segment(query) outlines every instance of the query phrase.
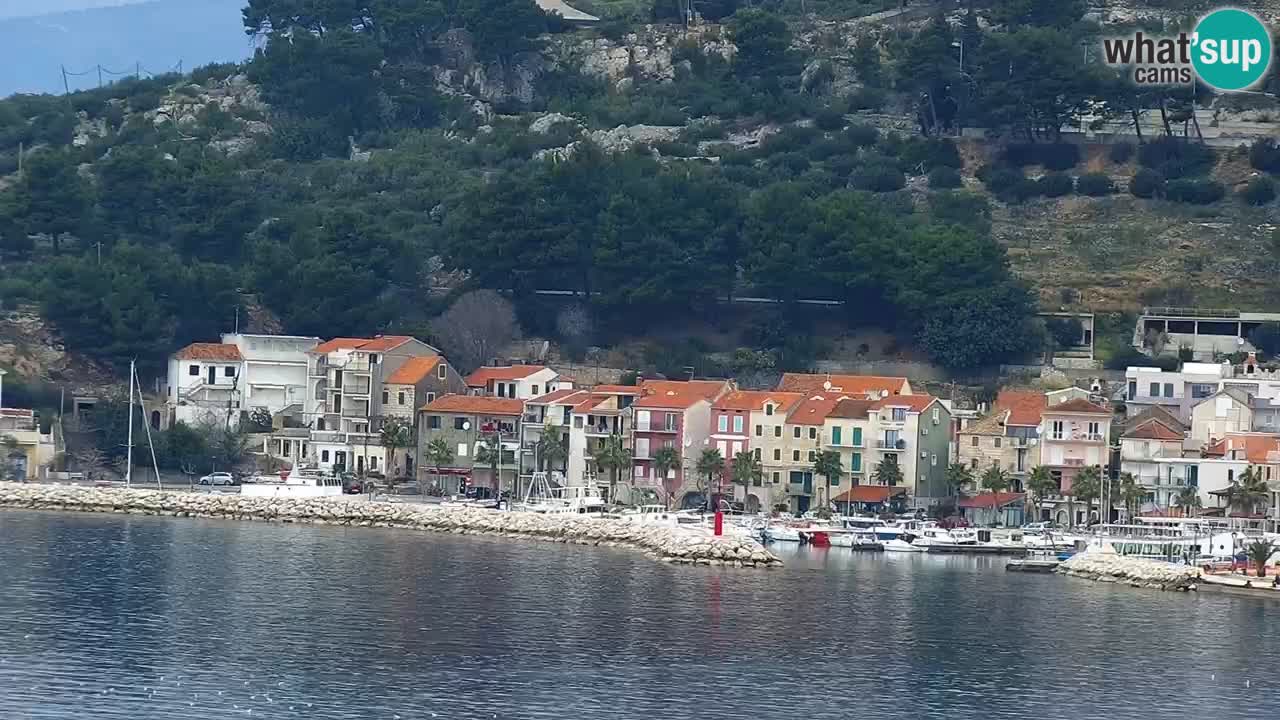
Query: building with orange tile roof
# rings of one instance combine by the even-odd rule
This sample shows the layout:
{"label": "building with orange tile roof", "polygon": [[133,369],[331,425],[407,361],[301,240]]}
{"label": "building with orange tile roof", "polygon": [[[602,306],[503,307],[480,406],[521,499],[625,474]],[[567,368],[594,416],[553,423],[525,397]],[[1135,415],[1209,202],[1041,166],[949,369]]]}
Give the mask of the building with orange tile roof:
{"label": "building with orange tile roof", "polygon": [[[711,410],[713,402],[735,389],[730,381],[691,381],[645,380],[640,385],[641,394],[635,398],[631,406],[633,415],[633,484],[646,491],[653,491],[679,505],[699,506],[710,500],[706,493],[698,489],[696,474],[693,470],[699,454],[710,447]],[[671,468],[663,478],[653,463],[654,456],[663,446],[672,448],[682,457],[679,467]],[[711,495],[721,492],[721,488],[711,488]]]}
{"label": "building with orange tile roof", "polygon": [[466,382],[474,394],[523,399],[531,399],[559,389],[573,388],[572,381],[561,377],[555,370],[546,366],[536,365],[515,364],[503,366],[488,366],[479,368],[466,377]]}
{"label": "building with orange tile roof", "polygon": [[[379,402],[383,417],[398,417],[413,423],[417,417],[417,408],[447,394],[465,394],[467,390],[466,382],[443,356],[426,355],[408,358],[383,381]],[[415,477],[414,467],[419,462],[416,445],[397,450],[398,457],[388,464],[391,468],[401,470],[406,477]]]}
{"label": "building with orange tile roof", "polygon": [[[1112,410],[1085,397],[1088,393],[1076,387],[1045,394],[1049,399],[1042,413],[1040,433],[1040,461],[1057,481],[1063,493],[1070,493],[1072,479],[1085,467],[1095,467],[1105,473],[1111,462],[1110,447]],[[1050,510],[1057,511],[1054,505]]]}
{"label": "building with orange tile roof", "polygon": [[[458,493],[464,486],[486,488],[491,497],[497,497],[499,493],[515,489],[520,467],[520,428],[525,405],[521,399],[450,393],[418,408],[418,473],[423,482],[443,484],[440,489],[449,494]],[[496,474],[493,464],[485,454],[488,449],[500,447]],[[440,446],[446,448],[451,456],[443,460],[436,457],[432,449]]]}
{"label": "building with orange tile roof", "polygon": [[1040,390],[1002,389],[998,393],[990,413],[957,432],[956,461],[966,466],[977,477],[993,466],[1009,473],[1012,489],[1021,492],[1029,472],[1040,463],[1040,428],[1042,413],[1047,404],[1047,396]]}
{"label": "building with orange tile roof", "polygon": [[[780,482],[771,482],[774,477],[781,477],[783,466],[774,460],[772,449],[775,444],[781,446],[781,435],[774,444],[773,429],[784,423],[787,413],[804,399],[804,394],[775,391],[732,390],[720,396],[712,405],[711,415],[710,444],[727,460],[722,480],[726,495],[730,494],[749,511],[772,507],[779,500],[785,500],[786,496]],[[741,452],[751,453],[760,463],[763,475],[748,488],[733,484],[733,459]]]}

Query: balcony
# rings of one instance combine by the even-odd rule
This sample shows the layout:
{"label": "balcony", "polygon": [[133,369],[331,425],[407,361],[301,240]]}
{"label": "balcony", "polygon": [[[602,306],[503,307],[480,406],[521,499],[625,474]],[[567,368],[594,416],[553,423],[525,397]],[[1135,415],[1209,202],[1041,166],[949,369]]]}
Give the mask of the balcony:
{"label": "balcony", "polygon": [[539,414],[533,413],[527,413],[522,416],[522,422],[527,425],[540,425],[544,424],[544,419]]}
{"label": "balcony", "polygon": [[589,436],[606,436],[616,434],[613,428],[607,423],[584,426],[585,434]]}
{"label": "balcony", "polygon": [[355,418],[365,418],[369,415],[367,406],[361,406],[355,405],[351,406],[343,407],[341,413],[342,417]]}
{"label": "balcony", "polygon": [[354,377],[352,378],[347,378],[343,386],[343,391],[345,395],[352,396],[369,396],[371,385],[369,377]]}
{"label": "balcony", "polygon": [[327,377],[329,366],[327,362],[324,358],[319,358],[309,369],[308,375],[311,377]]}
{"label": "balcony", "polygon": [[338,431],[327,431],[315,430],[310,433],[310,442],[346,443],[346,433]]}
{"label": "balcony", "polygon": [[677,426],[673,424],[669,426],[663,424],[645,423],[638,423],[634,429],[638,432],[671,433],[673,434],[677,432]]}
{"label": "balcony", "polygon": [[343,371],[349,373],[355,373],[365,375],[369,375],[371,368],[371,364],[367,355],[366,356],[352,357],[345,363],[340,366]]}
{"label": "balcony", "polygon": [[907,442],[903,439],[899,439],[895,441],[882,439],[877,440],[876,447],[882,451],[899,452],[905,451],[907,448]]}

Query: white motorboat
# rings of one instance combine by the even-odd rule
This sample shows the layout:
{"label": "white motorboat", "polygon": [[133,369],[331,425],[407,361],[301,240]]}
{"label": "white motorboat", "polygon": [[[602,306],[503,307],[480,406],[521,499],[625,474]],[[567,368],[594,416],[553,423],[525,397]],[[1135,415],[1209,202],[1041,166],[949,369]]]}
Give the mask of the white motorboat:
{"label": "white motorboat", "polygon": [[879,550],[883,547],[874,534],[866,531],[848,530],[844,531],[833,529],[827,531],[828,542],[833,547],[842,547],[865,550]]}
{"label": "white motorboat", "polygon": [[881,541],[884,551],[891,552],[921,553],[925,552],[925,548],[914,544],[903,537],[899,537]]}
{"label": "white motorboat", "polygon": [[241,496],[246,497],[295,498],[336,497],[343,495],[343,486],[341,478],[316,470],[303,470],[295,465],[283,479],[267,476],[258,476],[253,483],[248,483],[241,486]]}
{"label": "white motorboat", "polygon": [[764,530],[764,536],[767,541],[772,542],[800,542],[801,538],[800,533],[798,528],[782,524],[769,524]]}

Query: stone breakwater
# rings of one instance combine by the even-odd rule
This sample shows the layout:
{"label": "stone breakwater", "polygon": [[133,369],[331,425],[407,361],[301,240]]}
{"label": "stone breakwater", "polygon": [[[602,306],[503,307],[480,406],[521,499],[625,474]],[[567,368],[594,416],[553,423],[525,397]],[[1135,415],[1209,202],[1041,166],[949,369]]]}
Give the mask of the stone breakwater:
{"label": "stone breakwater", "polygon": [[693,529],[631,523],[618,520],[570,515],[555,515],[382,502],[343,498],[288,499],[134,489],[0,483],[0,508],[135,514],[393,528],[471,535],[492,535],[595,546],[636,548],[663,562],[710,566],[765,568],[782,566],[782,562],[751,538],[731,536],[715,537]]}
{"label": "stone breakwater", "polygon": [[1122,583],[1137,587],[1165,590],[1188,590],[1193,588],[1199,576],[1199,569],[1152,560],[1125,556],[1109,551],[1090,550],[1076,555],[1059,565],[1057,571],[1064,574],[1098,581]]}

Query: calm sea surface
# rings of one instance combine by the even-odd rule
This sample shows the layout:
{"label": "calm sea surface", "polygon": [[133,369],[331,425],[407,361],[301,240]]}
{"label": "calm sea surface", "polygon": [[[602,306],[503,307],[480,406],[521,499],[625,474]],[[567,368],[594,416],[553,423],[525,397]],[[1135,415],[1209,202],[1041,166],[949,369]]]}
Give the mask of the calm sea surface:
{"label": "calm sea surface", "polygon": [[857,555],[847,550],[782,549],[787,569],[757,572],[668,567],[630,551],[384,531],[139,517],[0,512],[0,718],[188,719],[259,718],[528,718],[638,720],[693,718],[877,719],[882,718],[1280,718],[1280,605],[1252,599],[1158,593],[1056,577],[1007,574],[998,560],[909,555]]}

